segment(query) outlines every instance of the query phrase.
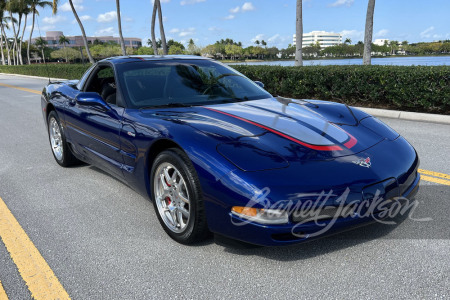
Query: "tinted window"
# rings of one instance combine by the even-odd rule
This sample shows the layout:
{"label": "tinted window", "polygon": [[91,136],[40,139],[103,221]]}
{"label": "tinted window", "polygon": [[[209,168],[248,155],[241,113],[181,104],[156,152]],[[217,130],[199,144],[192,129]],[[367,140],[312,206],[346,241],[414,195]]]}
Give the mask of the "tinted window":
{"label": "tinted window", "polygon": [[77,85],[77,87],[80,91],[81,89],[91,72],[95,66],[95,64],[91,66],[84,74],[79,81]]}
{"label": "tinted window", "polygon": [[121,64],[117,66],[118,76],[124,95],[132,108],[155,107],[169,105],[203,105],[260,99],[272,97],[266,91],[244,76],[236,71],[219,63],[207,60],[168,60],[166,61],[147,61]]}

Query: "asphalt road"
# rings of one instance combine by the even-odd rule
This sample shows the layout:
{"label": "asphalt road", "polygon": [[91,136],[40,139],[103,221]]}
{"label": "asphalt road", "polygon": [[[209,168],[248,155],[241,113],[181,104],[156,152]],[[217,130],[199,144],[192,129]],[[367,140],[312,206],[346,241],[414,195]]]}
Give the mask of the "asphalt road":
{"label": "asphalt road", "polygon": [[[161,228],[150,202],[123,184],[94,167],[86,166],[65,169],[58,166],[52,156],[41,112],[39,95],[1,85],[6,84],[40,90],[47,81],[0,75],[0,192],[0,196],[59,280],[62,286],[73,299],[148,299],[155,298],[184,299],[275,298],[279,299],[318,298],[363,298],[438,299],[450,297],[450,259],[449,214],[450,186],[423,181],[417,198],[420,204],[416,218],[431,217],[431,221],[400,220],[397,226],[377,224],[316,241],[290,247],[245,249],[217,244],[212,240],[193,246],[183,246],[170,239]],[[422,169],[450,174],[450,126],[388,119],[383,120],[408,139],[416,148],[420,156]],[[9,299],[29,299],[31,295],[24,280],[4,244],[0,239],[0,282]]]}

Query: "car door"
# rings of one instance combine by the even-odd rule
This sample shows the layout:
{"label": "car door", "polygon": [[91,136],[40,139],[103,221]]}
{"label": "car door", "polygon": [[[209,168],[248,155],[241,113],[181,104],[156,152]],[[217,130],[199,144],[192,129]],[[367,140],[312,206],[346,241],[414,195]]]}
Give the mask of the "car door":
{"label": "car door", "polygon": [[96,105],[86,105],[73,100],[69,104],[70,108],[66,114],[66,125],[74,150],[85,158],[88,162],[108,171],[115,175],[122,176],[122,158],[120,152],[120,142],[119,137],[122,121],[122,116],[124,108],[116,104],[115,81],[113,66],[108,63],[99,63],[92,72],[85,84],[81,89],[80,94],[84,92],[95,92],[101,95],[103,99],[108,105],[104,107]]}

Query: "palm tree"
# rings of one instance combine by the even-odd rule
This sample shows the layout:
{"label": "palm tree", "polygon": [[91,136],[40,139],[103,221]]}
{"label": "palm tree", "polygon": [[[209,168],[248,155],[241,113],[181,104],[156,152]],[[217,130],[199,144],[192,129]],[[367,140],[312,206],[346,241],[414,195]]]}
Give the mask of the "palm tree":
{"label": "palm tree", "polygon": [[[20,57],[19,55],[21,65],[23,65],[22,50],[22,45],[24,40],[24,36],[27,24],[27,21],[28,15],[30,12],[28,5],[22,6],[21,13],[25,15],[24,22],[23,26],[22,31],[21,37],[19,41],[19,47],[18,52],[20,53]],[[25,0],[24,3],[26,3]]]}
{"label": "palm tree", "polygon": [[346,38],[344,42],[344,44],[351,44],[352,42],[353,41],[349,38]]}
{"label": "palm tree", "polygon": [[168,53],[166,40],[164,30],[162,13],[160,1],[158,0],[154,0],[151,29],[152,41],[152,47],[154,50],[155,54],[157,54],[157,44],[155,34],[156,13],[158,12],[159,24],[160,30],[161,40],[163,51],[163,55],[167,55]]}
{"label": "palm tree", "polygon": [[154,51],[154,54],[157,55],[158,53],[158,48],[156,43],[155,28],[156,17],[157,9],[157,4],[155,0],[154,2],[152,16],[151,30],[152,42],[152,47]]}
{"label": "palm tree", "polygon": [[68,60],[66,48],[66,44],[68,44],[70,42],[68,38],[66,36],[62,35],[59,38],[59,44],[62,45],[63,45],[66,58],[66,62],[68,62]]}
{"label": "palm tree", "polygon": [[[11,23],[13,31],[13,39],[14,43],[12,48],[13,58],[13,63],[14,65],[18,64],[18,60],[16,60],[16,56],[17,40],[17,35],[15,23],[17,22],[12,21]],[[18,10],[18,6],[19,2],[15,0],[9,0],[6,4],[6,8],[9,13],[10,18],[13,19],[13,11],[15,14]],[[17,24],[20,24],[20,20],[19,23]]]}
{"label": "palm tree", "polygon": [[369,0],[368,5],[366,19],[365,31],[364,44],[363,65],[370,65],[371,63],[371,50],[372,46],[373,24],[373,20],[375,4],[375,0]]}
{"label": "palm tree", "polygon": [[166,40],[163,23],[162,11],[161,6],[160,0],[156,0],[154,1],[158,3],[158,11],[159,23],[161,39],[162,42],[163,54],[167,56],[168,52]]}
{"label": "palm tree", "polygon": [[47,45],[47,41],[45,41],[42,37],[40,37],[36,39],[35,44],[36,46],[41,48],[43,62],[45,63],[45,59],[44,50],[46,43]]}
{"label": "palm tree", "polygon": [[69,0],[69,3],[71,7],[73,13],[78,23],[81,30],[84,43],[85,47],[89,60],[91,64],[94,64],[95,62],[93,58],[89,49],[85,31],[80,19],[79,18],[74,6],[72,0]]}
{"label": "palm tree", "polygon": [[[4,29],[4,25],[8,26],[6,25],[8,24],[3,24],[6,23],[4,17],[4,10],[6,2],[5,0],[0,0],[0,28],[1,26],[0,33],[0,48],[2,61],[2,65],[5,65],[5,59],[3,51],[4,47],[4,41],[3,37]],[[5,39],[6,41],[6,37],[5,35]],[[7,41],[6,42],[7,44]]]}
{"label": "palm tree", "polygon": [[4,28],[9,29],[8,22],[7,24],[8,21],[15,22],[17,21],[13,18],[4,16],[3,11],[0,11],[0,25],[2,37],[3,37],[5,46],[6,46],[7,58],[8,65],[11,65],[11,58],[10,51],[11,53],[10,43],[8,39]]}
{"label": "palm tree", "polygon": [[36,15],[40,15],[37,9],[39,6],[40,8],[51,7],[53,8],[53,2],[49,1],[35,0],[28,0],[29,2],[29,11],[32,15],[32,25],[31,29],[28,43],[27,48],[27,54],[28,64],[31,64],[30,55],[30,48],[32,36],[34,28],[35,20]]}
{"label": "palm tree", "polygon": [[302,56],[302,42],[303,30],[302,9],[302,0],[297,0],[296,9],[296,44],[295,61],[295,65],[297,66],[301,66],[303,65]]}
{"label": "palm tree", "polygon": [[120,6],[120,0],[116,0],[117,16],[118,22],[118,26],[120,41],[122,53],[125,57],[127,55],[126,52],[126,50],[124,40],[122,33],[121,19]]}

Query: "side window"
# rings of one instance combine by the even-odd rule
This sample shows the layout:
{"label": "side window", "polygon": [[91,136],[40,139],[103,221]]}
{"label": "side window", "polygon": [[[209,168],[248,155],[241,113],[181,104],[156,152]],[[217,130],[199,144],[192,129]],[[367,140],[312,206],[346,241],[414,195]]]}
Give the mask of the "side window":
{"label": "side window", "polygon": [[94,64],[86,71],[79,81],[76,86],[78,90],[81,90],[84,84],[91,73],[95,66],[95,64]]}
{"label": "side window", "polygon": [[85,90],[87,92],[95,92],[101,95],[102,98],[108,103],[113,105],[117,105],[116,100],[116,82],[113,69],[109,66],[100,66],[98,69],[94,70],[94,74],[90,77],[89,81]]}

